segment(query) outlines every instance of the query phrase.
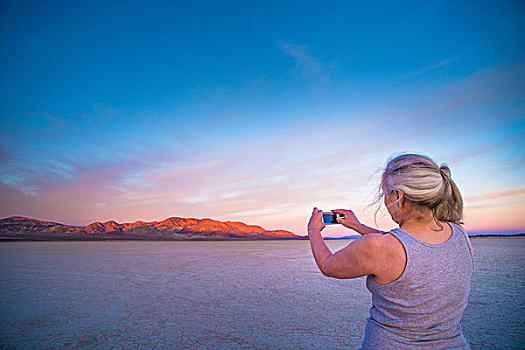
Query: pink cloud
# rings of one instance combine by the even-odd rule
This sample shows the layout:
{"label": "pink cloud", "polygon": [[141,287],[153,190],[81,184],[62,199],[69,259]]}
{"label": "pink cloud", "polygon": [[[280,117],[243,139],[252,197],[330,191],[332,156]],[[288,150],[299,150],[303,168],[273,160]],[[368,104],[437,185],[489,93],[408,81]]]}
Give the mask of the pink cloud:
{"label": "pink cloud", "polygon": [[[516,91],[515,87],[499,92],[489,85],[499,86],[510,72],[497,73],[487,70],[459,82],[435,89],[427,89],[408,98],[419,103],[393,106],[374,111],[361,111],[358,118],[353,113],[340,112],[318,118],[297,118],[297,123],[276,133],[263,135],[252,140],[249,135],[240,135],[241,142],[236,140],[214,145],[200,152],[181,153],[168,147],[142,152],[138,160],[125,160],[88,167],[75,162],[76,170],[70,177],[33,183],[37,186],[36,196],[28,196],[15,190],[0,187],[2,198],[0,212],[2,216],[23,215],[75,224],[87,224],[97,220],[116,220],[121,222],[139,220],[159,220],[170,216],[207,217],[223,220],[238,220],[272,229],[283,228],[302,234],[313,205],[325,210],[340,207],[354,209],[366,224],[374,225],[372,210],[366,210],[378,180],[372,176],[392,153],[408,149],[428,149],[429,140],[440,139],[453,140],[450,132],[470,119],[456,120],[447,115],[484,100],[510,96]],[[466,198],[468,216],[474,226],[481,222],[492,226],[480,213],[488,214],[474,206],[488,200],[510,200],[524,195],[524,187],[518,186],[514,188]],[[501,142],[467,152],[464,147],[438,148],[447,157],[444,161],[456,163],[499,149],[505,143]],[[519,226],[520,222],[511,213],[520,212],[519,205],[508,202],[507,212],[495,211],[499,216],[494,221],[511,216],[514,224]],[[377,220],[384,230],[394,225],[386,215]],[[332,226],[327,232],[336,235],[353,234]]]}
{"label": "pink cloud", "polygon": [[525,186],[516,186],[511,188],[500,190],[490,192],[482,195],[474,196],[470,196],[465,199],[465,203],[472,203],[490,200],[494,200],[505,199],[510,197],[512,198],[523,197],[524,201],[523,200],[523,205],[525,208]]}

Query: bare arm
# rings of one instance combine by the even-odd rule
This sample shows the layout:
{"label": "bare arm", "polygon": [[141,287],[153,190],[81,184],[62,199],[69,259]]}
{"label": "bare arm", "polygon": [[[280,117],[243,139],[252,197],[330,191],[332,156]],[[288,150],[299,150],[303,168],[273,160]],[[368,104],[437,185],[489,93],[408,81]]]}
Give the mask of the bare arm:
{"label": "bare arm", "polygon": [[377,242],[376,235],[371,235],[365,239],[355,240],[347,246],[334,254],[330,250],[324,241],[321,232],[325,227],[323,220],[323,212],[314,208],[312,215],[308,224],[308,236],[310,239],[310,245],[312,249],[312,253],[319,269],[325,276],[339,278],[354,278],[363,276],[374,273],[377,260],[375,256],[378,249],[374,246]]}
{"label": "bare arm", "polygon": [[360,223],[359,226],[354,227],[356,228],[351,228],[353,229],[361,235],[365,235],[371,233],[383,233],[386,231],[382,231],[378,229],[364,225],[365,224]]}
{"label": "bare arm", "polygon": [[355,278],[371,274],[382,273],[386,261],[390,251],[384,247],[385,241],[382,234],[371,234],[356,240],[351,243],[344,248],[333,254],[327,246],[322,237],[320,232],[326,227],[322,221],[322,212],[314,208],[313,212],[308,225],[308,233],[314,258],[320,270],[325,276],[344,279]]}
{"label": "bare arm", "polygon": [[322,219],[322,212],[315,208],[314,207],[312,215],[308,224],[308,234],[313,255],[316,262],[319,268],[323,274],[325,274],[322,267],[326,259],[330,257],[332,253],[324,241],[323,237],[321,235],[321,231],[326,227]]}

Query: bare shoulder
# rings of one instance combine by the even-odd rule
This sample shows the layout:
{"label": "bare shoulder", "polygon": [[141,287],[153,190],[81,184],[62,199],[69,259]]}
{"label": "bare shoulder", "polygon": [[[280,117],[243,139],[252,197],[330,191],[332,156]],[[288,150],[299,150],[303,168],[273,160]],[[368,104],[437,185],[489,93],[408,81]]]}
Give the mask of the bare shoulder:
{"label": "bare shoulder", "polygon": [[395,260],[406,260],[406,256],[405,249],[403,245],[399,239],[390,233],[386,233],[382,235],[382,248],[386,256],[387,254],[387,259],[399,258]]}
{"label": "bare shoulder", "polygon": [[401,242],[393,235],[389,233],[375,233],[373,234],[368,234],[360,238],[364,247],[366,250],[376,263],[376,268],[380,274],[384,269],[384,267],[393,262],[394,263],[398,262],[404,265],[404,261],[406,261],[406,257],[405,250]]}
{"label": "bare shoulder", "polygon": [[389,233],[383,233],[372,239],[375,240],[371,246],[376,248],[375,254],[377,260],[376,271],[373,276],[375,281],[379,284],[387,284],[397,279],[403,272],[405,268],[407,259],[405,250],[403,244],[393,235]]}
{"label": "bare shoulder", "polygon": [[378,233],[368,234],[359,239],[366,241],[366,243],[370,248],[379,250],[382,252],[388,251],[392,251],[396,252],[398,251],[405,252],[402,244],[393,234],[386,232],[388,233]]}
{"label": "bare shoulder", "polygon": [[355,244],[360,246],[360,248],[364,249],[368,254],[376,257],[383,254],[387,250],[391,248],[396,244],[395,241],[399,242],[393,235],[386,233],[370,233],[361,237],[354,242]]}

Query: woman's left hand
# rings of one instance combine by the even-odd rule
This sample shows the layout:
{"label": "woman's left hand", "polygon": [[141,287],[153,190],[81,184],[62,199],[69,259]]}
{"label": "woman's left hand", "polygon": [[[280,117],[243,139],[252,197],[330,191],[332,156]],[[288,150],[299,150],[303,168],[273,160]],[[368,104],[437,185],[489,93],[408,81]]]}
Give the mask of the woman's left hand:
{"label": "woman's left hand", "polygon": [[313,210],[311,217],[308,224],[308,234],[310,234],[310,232],[321,232],[326,226],[323,221],[323,212],[315,207]]}

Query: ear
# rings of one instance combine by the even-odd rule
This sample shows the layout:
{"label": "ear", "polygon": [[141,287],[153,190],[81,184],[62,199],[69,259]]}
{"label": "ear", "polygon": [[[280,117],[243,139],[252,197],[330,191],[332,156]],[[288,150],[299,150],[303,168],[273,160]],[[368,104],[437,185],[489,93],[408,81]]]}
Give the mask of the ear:
{"label": "ear", "polygon": [[398,190],[396,190],[397,200],[400,205],[402,205],[404,202],[404,195],[402,191]]}

